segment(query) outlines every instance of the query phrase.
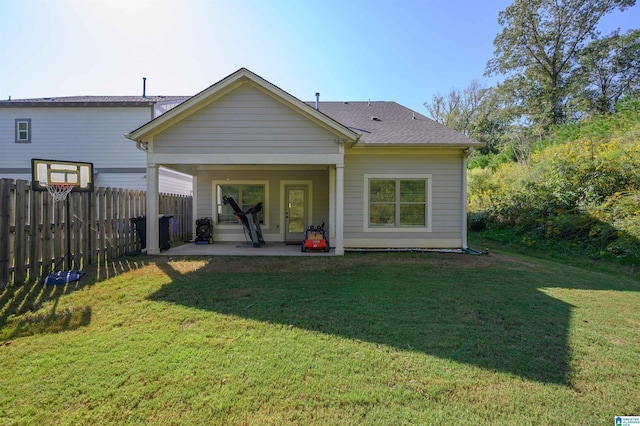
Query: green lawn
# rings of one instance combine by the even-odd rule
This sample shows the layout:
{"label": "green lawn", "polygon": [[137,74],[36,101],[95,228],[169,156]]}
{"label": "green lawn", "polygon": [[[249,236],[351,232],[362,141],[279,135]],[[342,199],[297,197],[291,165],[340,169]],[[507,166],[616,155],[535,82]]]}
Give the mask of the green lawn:
{"label": "green lawn", "polygon": [[640,415],[640,281],[626,272],[600,271],[492,250],[486,256],[422,253],[347,254],[343,257],[242,258],[172,259],[165,257],[132,257],[89,272],[79,283],[63,287],[26,286],[5,291],[0,298],[0,424],[346,424],[552,424],[613,425],[615,415]]}

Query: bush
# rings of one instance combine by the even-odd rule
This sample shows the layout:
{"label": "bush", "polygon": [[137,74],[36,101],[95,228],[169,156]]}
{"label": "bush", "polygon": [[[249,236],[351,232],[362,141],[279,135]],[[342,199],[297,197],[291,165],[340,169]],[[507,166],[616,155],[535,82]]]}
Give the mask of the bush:
{"label": "bush", "polygon": [[502,228],[523,236],[521,241],[530,247],[535,241],[554,240],[568,249],[597,256],[625,259],[640,259],[640,103],[630,102],[619,113],[605,117],[597,117],[588,122],[564,126],[556,131],[553,136],[540,144],[540,149],[533,153],[528,164],[505,162],[495,167],[475,168],[468,173],[469,230],[477,230]]}

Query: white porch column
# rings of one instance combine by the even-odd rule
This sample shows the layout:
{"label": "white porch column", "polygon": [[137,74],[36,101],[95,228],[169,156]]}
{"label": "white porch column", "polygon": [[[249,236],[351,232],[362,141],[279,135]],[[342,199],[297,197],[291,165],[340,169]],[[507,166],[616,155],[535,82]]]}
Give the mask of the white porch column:
{"label": "white porch column", "polygon": [[335,166],[329,166],[329,236],[330,242],[335,248],[336,236],[336,214],[335,216],[336,208],[336,171]]}
{"label": "white porch column", "polygon": [[[197,215],[198,213],[198,195],[197,197],[198,192],[197,187],[198,189],[198,177],[195,173],[192,177],[192,221],[191,225],[192,229],[192,234],[191,238],[195,240],[196,234],[196,230],[195,221],[199,219]],[[212,213],[215,214],[215,212]]]}
{"label": "white porch column", "polygon": [[146,238],[147,254],[160,254],[159,243],[159,204],[158,200],[159,182],[159,167],[154,164],[147,164],[147,186],[146,209]]}
{"label": "white porch column", "polygon": [[335,255],[344,255],[344,163],[340,164],[336,164],[336,188],[335,199],[336,197],[335,214],[336,218],[335,222]]}

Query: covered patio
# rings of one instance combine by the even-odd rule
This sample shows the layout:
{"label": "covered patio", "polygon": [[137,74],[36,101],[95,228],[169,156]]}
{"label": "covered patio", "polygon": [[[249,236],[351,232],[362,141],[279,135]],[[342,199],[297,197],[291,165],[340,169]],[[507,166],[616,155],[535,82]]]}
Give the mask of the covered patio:
{"label": "covered patio", "polygon": [[212,244],[197,244],[188,242],[181,245],[173,247],[165,251],[160,252],[160,255],[167,256],[285,256],[289,257],[296,256],[335,256],[335,252],[332,248],[328,253],[321,250],[310,250],[302,253],[300,245],[287,245],[281,242],[268,243],[256,249],[250,245],[237,242],[215,242]]}

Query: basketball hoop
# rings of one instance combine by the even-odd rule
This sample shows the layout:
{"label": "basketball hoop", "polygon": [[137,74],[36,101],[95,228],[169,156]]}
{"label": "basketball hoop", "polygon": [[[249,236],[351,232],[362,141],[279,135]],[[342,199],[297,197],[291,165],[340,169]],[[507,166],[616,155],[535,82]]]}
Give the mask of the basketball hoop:
{"label": "basketball hoop", "polygon": [[43,186],[45,186],[53,199],[54,204],[56,202],[65,200],[74,187],[74,185],[68,184],[51,184],[43,183]]}

